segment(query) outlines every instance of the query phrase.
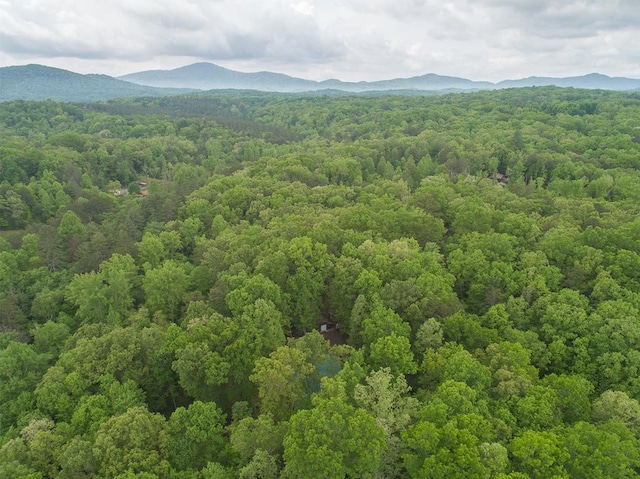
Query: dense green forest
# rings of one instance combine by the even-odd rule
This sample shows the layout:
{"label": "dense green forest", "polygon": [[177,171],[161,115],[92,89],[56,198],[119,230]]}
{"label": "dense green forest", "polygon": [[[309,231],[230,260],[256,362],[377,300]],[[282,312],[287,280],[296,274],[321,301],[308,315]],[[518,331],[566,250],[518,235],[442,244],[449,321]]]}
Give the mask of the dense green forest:
{"label": "dense green forest", "polygon": [[89,105],[22,101],[0,104],[0,477],[38,479],[115,478],[121,479],[430,478],[630,478],[640,473],[640,94],[544,87],[441,96],[316,96],[243,93],[121,100]]}

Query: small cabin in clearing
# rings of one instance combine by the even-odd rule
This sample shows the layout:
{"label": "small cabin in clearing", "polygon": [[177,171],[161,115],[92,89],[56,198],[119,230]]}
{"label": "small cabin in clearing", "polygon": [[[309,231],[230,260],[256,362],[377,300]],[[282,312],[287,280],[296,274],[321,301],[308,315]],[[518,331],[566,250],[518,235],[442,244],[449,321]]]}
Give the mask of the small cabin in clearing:
{"label": "small cabin in clearing", "polygon": [[319,325],[319,332],[324,333],[332,330],[339,329],[339,324],[331,322],[324,322]]}
{"label": "small cabin in clearing", "polygon": [[498,172],[497,172],[490,174],[489,177],[490,178],[497,181],[498,185],[502,187],[506,187],[507,185],[508,178],[505,174]]}

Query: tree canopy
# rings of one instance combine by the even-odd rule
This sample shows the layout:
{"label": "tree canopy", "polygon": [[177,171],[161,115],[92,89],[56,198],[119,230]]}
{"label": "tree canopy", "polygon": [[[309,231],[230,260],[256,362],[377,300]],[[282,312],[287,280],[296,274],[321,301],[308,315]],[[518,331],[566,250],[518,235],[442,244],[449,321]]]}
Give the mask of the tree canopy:
{"label": "tree canopy", "polygon": [[404,478],[636,477],[640,466],[640,125],[640,94],[541,87],[438,96],[222,93],[120,100],[86,105],[19,101],[0,105],[0,476],[31,479],[104,478]]}

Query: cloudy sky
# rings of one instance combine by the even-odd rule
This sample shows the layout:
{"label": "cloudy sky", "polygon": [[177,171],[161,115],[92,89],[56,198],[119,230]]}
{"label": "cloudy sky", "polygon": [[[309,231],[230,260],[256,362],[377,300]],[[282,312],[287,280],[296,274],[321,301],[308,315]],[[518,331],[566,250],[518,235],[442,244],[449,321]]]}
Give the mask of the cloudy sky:
{"label": "cloudy sky", "polygon": [[633,0],[0,0],[0,66],[40,63],[83,73],[103,73],[115,76],[148,69],[169,69],[200,61],[208,61],[240,71],[275,71],[310,79],[374,80],[434,73],[490,81],[531,76],[567,76],[598,72],[613,76],[640,77],[640,1]]}

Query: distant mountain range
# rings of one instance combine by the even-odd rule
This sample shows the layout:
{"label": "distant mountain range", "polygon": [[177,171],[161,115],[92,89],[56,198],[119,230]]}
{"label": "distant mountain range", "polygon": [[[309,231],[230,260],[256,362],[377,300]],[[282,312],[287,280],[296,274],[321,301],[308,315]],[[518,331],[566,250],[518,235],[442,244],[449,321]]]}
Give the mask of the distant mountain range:
{"label": "distant mountain range", "polygon": [[190,88],[202,90],[227,89],[249,89],[279,92],[299,92],[325,90],[340,90],[350,92],[358,92],[402,90],[442,91],[489,90],[494,89],[537,86],[553,86],[613,90],[619,91],[640,89],[640,79],[614,78],[595,73],[582,76],[563,78],[531,77],[517,80],[507,80],[497,83],[474,81],[468,79],[430,74],[413,77],[370,82],[344,82],[339,80],[311,81],[271,72],[243,73],[227,69],[211,63],[198,63],[171,70],[154,70],[135,73],[119,77],[119,79],[142,85],[170,88]]}
{"label": "distant mountain range", "polygon": [[592,73],[587,75],[561,78],[541,77],[530,77],[518,80],[510,80],[502,81],[496,84],[496,88],[532,87],[533,86],[551,86],[609,90],[622,91],[640,90],[640,79],[634,79],[622,77],[610,77],[602,74]]}
{"label": "distant mountain range", "polygon": [[494,84],[487,82],[476,82],[466,79],[429,74],[418,77],[371,82],[345,82],[334,79],[322,81],[314,81],[297,78],[282,74],[269,72],[245,73],[230,70],[211,63],[198,63],[171,70],[154,70],[135,73],[119,77],[119,79],[138,84],[157,87],[192,88],[203,90],[236,89],[248,89],[278,92],[303,92],[325,90],[338,90],[357,93],[362,92],[392,90],[419,90],[430,91],[453,90],[474,90],[494,88]]}
{"label": "distant mountain range", "polygon": [[540,86],[553,86],[624,91],[640,90],[640,79],[613,77],[595,73],[582,76],[561,78],[532,77],[516,80],[507,80],[496,83],[478,81],[434,74],[370,82],[345,82],[338,80],[312,81],[271,72],[244,73],[227,69],[211,63],[198,63],[171,70],[153,70],[134,73],[117,78],[95,74],[83,75],[60,69],[38,65],[16,66],[0,68],[0,101],[20,100],[40,100],[47,99],[82,102],[128,97],[176,95],[189,92],[215,90],[251,90],[292,93],[334,91],[353,93],[380,92],[457,92]]}

